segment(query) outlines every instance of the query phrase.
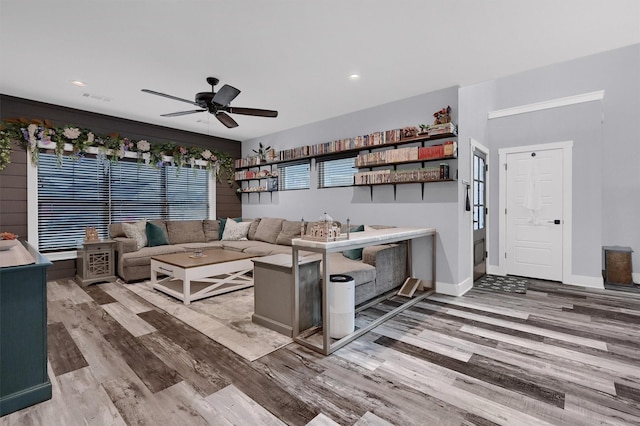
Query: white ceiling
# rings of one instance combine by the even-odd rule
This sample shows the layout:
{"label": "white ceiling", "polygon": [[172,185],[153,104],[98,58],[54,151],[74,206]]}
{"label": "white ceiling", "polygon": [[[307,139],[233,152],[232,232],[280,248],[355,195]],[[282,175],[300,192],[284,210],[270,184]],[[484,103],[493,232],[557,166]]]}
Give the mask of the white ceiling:
{"label": "white ceiling", "polygon": [[[152,0],[0,0],[0,93],[241,141],[408,97],[456,85],[468,85],[575,58],[640,42],[640,1],[636,0],[394,0],[240,0],[236,1]],[[208,75],[220,78],[221,84],[229,84],[243,91],[230,105],[279,110],[278,119],[233,115],[240,127],[227,129],[207,112],[172,118],[159,117],[164,113],[196,109],[188,104],[143,93],[143,87],[191,100],[196,92],[210,90],[205,80]],[[87,83],[83,89],[70,84],[73,79]],[[350,81],[349,74],[360,73],[360,81]]]}

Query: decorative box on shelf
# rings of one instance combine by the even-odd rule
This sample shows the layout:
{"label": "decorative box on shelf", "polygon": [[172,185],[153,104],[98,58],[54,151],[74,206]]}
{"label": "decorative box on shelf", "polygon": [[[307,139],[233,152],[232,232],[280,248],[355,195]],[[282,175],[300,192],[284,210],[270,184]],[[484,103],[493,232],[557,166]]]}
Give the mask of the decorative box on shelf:
{"label": "decorative box on shelf", "polygon": [[349,239],[349,219],[347,219],[347,233],[342,233],[340,223],[336,222],[326,213],[324,213],[317,222],[310,223],[305,232],[305,223],[303,218],[301,222],[301,238],[306,240],[326,242],[345,240]]}

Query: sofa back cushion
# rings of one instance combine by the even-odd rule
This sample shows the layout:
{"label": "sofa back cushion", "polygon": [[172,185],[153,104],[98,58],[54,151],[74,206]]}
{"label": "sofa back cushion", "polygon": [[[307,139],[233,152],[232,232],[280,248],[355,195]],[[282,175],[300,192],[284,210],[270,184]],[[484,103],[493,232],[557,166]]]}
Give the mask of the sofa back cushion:
{"label": "sofa back cushion", "polygon": [[276,239],[276,244],[290,246],[292,238],[299,238],[301,235],[301,221],[291,221],[285,220],[282,224],[282,228]]}
{"label": "sofa back cushion", "polygon": [[255,235],[259,224],[261,219],[259,218],[255,218],[251,223],[247,236],[248,240],[255,240]]}
{"label": "sofa back cushion", "polygon": [[278,236],[282,229],[282,225],[285,220],[280,218],[261,218],[256,230],[254,238],[256,240],[270,243],[275,244]]}
{"label": "sofa back cushion", "polygon": [[113,223],[109,225],[109,234],[111,238],[122,237],[126,237],[123,226],[123,223]]}
{"label": "sofa back cushion", "polygon": [[171,244],[178,244],[194,242],[206,242],[206,239],[203,227],[203,220],[177,220],[175,221],[167,221],[166,224],[168,237]]}
{"label": "sofa back cushion", "polygon": [[220,222],[217,220],[213,220],[207,219],[203,221],[203,229],[205,236],[206,242],[215,241],[219,240],[219,232]]}

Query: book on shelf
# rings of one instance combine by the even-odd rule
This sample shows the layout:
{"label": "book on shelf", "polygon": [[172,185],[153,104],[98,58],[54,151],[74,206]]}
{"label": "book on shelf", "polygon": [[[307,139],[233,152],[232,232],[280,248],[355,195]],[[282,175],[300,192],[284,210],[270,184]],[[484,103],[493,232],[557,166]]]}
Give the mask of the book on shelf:
{"label": "book on shelf", "polygon": [[449,122],[449,123],[438,124],[429,126],[427,132],[428,136],[432,136],[450,133],[452,134],[456,134],[456,127],[453,123]]}

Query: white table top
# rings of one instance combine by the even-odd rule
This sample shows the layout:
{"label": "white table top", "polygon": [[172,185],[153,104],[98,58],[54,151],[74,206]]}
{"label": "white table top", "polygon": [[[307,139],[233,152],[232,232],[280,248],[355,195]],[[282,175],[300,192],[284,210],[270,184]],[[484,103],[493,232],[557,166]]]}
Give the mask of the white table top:
{"label": "white table top", "polygon": [[292,246],[311,249],[309,248],[331,251],[338,251],[353,248],[356,246],[364,246],[394,242],[434,235],[437,229],[433,228],[397,227],[358,232],[351,232],[349,240],[344,240],[324,242],[297,238],[292,240]]}

